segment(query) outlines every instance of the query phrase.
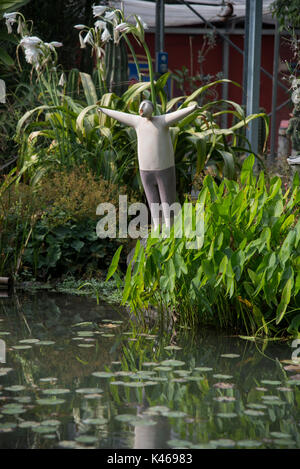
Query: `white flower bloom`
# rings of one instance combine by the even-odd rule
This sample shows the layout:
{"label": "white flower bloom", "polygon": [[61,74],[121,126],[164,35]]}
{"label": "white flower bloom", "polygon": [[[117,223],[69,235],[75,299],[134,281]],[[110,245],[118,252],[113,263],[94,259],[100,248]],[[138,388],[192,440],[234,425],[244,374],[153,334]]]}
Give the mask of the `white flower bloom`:
{"label": "white flower bloom", "polygon": [[[148,25],[144,22],[140,16],[138,15],[137,17],[139,20],[144,30],[147,29],[148,29]],[[136,27],[138,27],[138,23],[137,22]]]}
{"label": "white flower bloom", "polygon": [[12,32],[12,25],[16,22],[16,18],[17,12],[12,12],[10,13],[4,13],[3,15],[3,19],[4,17],[6,21],[7,31],[8,29],[8,34],[11,34]]}
{"label": "white flower bloom", "polygon": [[62,47],[63,45],[63,43],[54,41],[53,40],[50,44],[49,42],[49,46],[52,47],[59,48],[57,47]]}
{"label": "white flower bloom", "polygon": [[115,19],[115,11],[109,11],[111,12],[106,12],[104,16],[105,19],[109,21],[111,21]]}
{"label": "white flower bloom", "polygon": [[74,25],[74,29],[75,28],[79,30],[83,30],[82,29],[86,28],[86,26],[82,24],[76,24],[78,25]]}
{"label": "white flower bloom", "polygon": [[106,42],[110,40],[111,39],[111,35],[108,30],[109,29],[105,28],[101,36],[101,40],[104,42]]}
{"label": "white flower bloom", "polygon": [[124,23],[121,23],[115,27],[115,30],[122,33],[123,32],[129,31],[130,27],[127,23],[123,22]]}
{"label": "white flower bloom", "polygon": [[94,44],[93,40],[93,36],[90,30],[85,37],[83,41],[85,45],[86,44],[90,44],[92,47]]}
{"label": "white flower bloom", "polygon": [[91,7],[93,8],[93,14],[95,17],[102,16],[105,11],[108,8],[105,6],[98,5],[100,6],[95,6]]}
{"label": "white flower bloom", "polygon": [[62,73],[60,77],[60,79],[58,85],[63,87],[66,83],[66,81],[64,73]]}
{"label": "white flower bloom", "polygon": [[80,48],[86,48],[86,45],[83,39],[81,34],[79,34],[80,46]]}
{"label": "white flower bloom", "polygon": [[97,20],[95,23],[95,29],[96,31],[101,30],[105,28],[106,28],[106,23],[105,21]]}
{"label": "white flower bloom", "polygon": [[18,23],[17,33],[22,36],[23,36],[23,32],[25,28],[24,29],[25,23],[23,23],[21,16],[19,16]]}
{"label": "white flower bloom", "polygon": [[25,36],[20,42],[20,43],[23,47],[25,52],[25,60],[29,63],[33,65],[38,69],[39,67],[39,60],[43,54],[42,49],[41,51],[40,45],[42,45],[42,40],[37,37],[33,36]]}
{"label": "white flower bloom", "polygon": [[98,46],[96,46],[96,55],[98,59],[100,59],[104,56],[105,52],[104,49]]}

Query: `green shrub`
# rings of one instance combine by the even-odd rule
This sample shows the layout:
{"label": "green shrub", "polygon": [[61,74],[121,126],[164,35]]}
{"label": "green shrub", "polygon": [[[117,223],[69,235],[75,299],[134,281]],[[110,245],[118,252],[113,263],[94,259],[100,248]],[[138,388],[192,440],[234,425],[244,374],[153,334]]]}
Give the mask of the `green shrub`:
{"label": "green shrub", "polygon": [[[204,237],[199,236],[199,249],[190,249],[187,243],[191,240],[185,229],[182,237],[176,237],[177,223],[181,223],[181,216],[176,221],[168,238],[148,237],[146,249],[138,244],[133,260],[128,267],[124,281],[123,298],[138,315],[151,304],[163,314],[171,310],[176,312],[179,322],[184,324],[207,323],[259,333],[270,335],[293,324],[300,324],[300,229],[299,208],[300,196],[299,181],[295,183],[293,191],[282,192],[280,177],[274,177],[267,185],[262,171],[257,180],[253,174],[254,156],[250,155],[244,162],[239,183],[225,178],[218,187],[210,175],[206,176],[198,200],[198,209],[203,204],[204,210],[200,211],[204,225]],[[116,271],[120,248],[110,267],[108,278],[113,274],[121,280]],[[185,228],[191,229],[196,217],[197,204],[192,209],[192,215],[187,222]]]}

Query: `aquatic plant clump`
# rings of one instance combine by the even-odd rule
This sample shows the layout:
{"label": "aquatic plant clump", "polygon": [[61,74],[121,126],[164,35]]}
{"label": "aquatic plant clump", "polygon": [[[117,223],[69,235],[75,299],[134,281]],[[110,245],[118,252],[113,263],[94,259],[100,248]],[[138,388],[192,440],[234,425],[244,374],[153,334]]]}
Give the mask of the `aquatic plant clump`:
{"label": "aquatic plant clump", "polygon": [[[136,314],[143,318],[143,312],[152,305],[163,314],[174,311],[180,323],[191,324],[200,323],[217,324],[222,327],[234,327],[249,332],[270,335],[281,330],[296,333],[300,324],[300,231],[299,208],[300,195],[299,184],[295,180],[292,188],[283,193],[280,177],[273,177],[268,184],[262,171],[258,178],[253,175],[254,155],[250,155],[244,162],[239,182],[225,179],[218,186],[210,175],[206,176],[197,203],[202,209],[201,218],[204,229],[201,237],[196,234],[193,224],[197,220],[196,205],[181,237],[176,237],[176,219],[169,237],[149,237],[145,251],[138,241],[133,259],[128,267],[123,284],[123,304],[127,302]],[[113,275],[120,277],[116,271],[121,250],[120,247],[111,265],[108,278]],[[189,248],[191,240],[193,247],[198,241],[198,248]]]}

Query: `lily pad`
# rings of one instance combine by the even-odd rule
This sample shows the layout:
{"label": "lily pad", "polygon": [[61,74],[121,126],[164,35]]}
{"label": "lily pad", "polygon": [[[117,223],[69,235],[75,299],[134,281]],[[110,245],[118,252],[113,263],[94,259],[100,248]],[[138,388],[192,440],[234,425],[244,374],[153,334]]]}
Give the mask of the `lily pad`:
{"label": "lily pad", "polygon": [[219,379],[231,379],[233,376],[232,375],[218,374],[214,374],[213,377]]}
{"label": "lily pad", "polygon": [[76,393],[83,394],[93,394],[97,393],[98,394],[103,392],[103,390],[99,388],[78,388],[80,389],[76,389]]}
{"label": "lily pad", "polygon": [[296,444],[296,442],[290,439],[284,439],[278,438],[273,441],[273,443],[279,446],[289,446],[294,447]]}
{"label": "lily pad", "polygon": [[150,367],[158,365],[158,363],[156,362],[145,362],[141,365],[148,367]]}
{"label": "lily pad", "polygon": [[267,385],[277,385],[277,386],[281,384],[281,381],[271,380],[262,380],[261,383]]}
{"label": "lily pad", "polygon": [[40,381],[43,382],[56,382],[57,380],[57,378],[55,377],[48,377],[44,378],[40,378]]}
{"label": "lily pad", "polygon": [[56,427],[62,424],[61,423],[59,420],[53,419],[47,419],[49,420],[45,420],[40,423],[41,425],[46,426],[54,426]]}
{"label": "lily pad", "polygon": [[237,445],[243,447],[247,448],[251,448],[258,447],[262,445],[262,442],[255,440],[239,440],[241,441],[237,441]]}
{"label": "lily pad", "polygon": [[265,401],[280,401],[280,398],[278,396],[274,395],[265,395],[260,397]]}
{"label": "lily pad", "polygon": [[6,422],[4,423],[0,423],[0,432],[3,431],[11,431],[18,426],[17,425],[15,422]]}
{"label": "lily pad", "polygon": [[229,439],[219,439],[217,440],[211,440],[209,443],[215,446],[219,447],[223,447],[227,448],[230,447],[234,447],[236,444],[237,443],[233,440]]}
{"label": "lily pad", "polygon": [[32,431],[36,433],[46,434],[57,431],[56,430],[56,427],[48,425],[49,426],[39,425],[41,426],[32,427]]}
{"label": "lily pad", "polygon": [[92,331],[77,331],[77,335],[81,337],[92,337],[94,336],[94,332]]}
{"label": "lily pad", "polygon": [[12,415],[16,415],[21,414],[27,411],[26,410],[24,407],[20,406],[15,406],[17,407],[12,407],[3,409],[1,410],[2,414]]}
{"label": "lily pad", "polygon": [[57,388],[52,388],[50,389],[42,390],[43,394],[52,395],[56,395],[69,393],[70,391],[69,389]]}
{"label": "lily pad", "polygon": [[176,439],[172,439],[172,440],[167,441],[167,444],[172,447],[177,448],[177,447],[184,448],[182,447],[190,448],[192,444],[189,441],[185,440]]}
{"label": "lily pad", "polygon": [[237,414],[233,412],[230,413],[230,412],[226,413],[217,413],[217,416],[221,418],[232,418],[237,417],[238,414]]}
{"label": "lily pad", "polygon": [[64,399],[52,398],[44,398],[40,399],[37,399],[36,402],[37,404],[42,405],[59,405],[64,403],[65,401]]}
{"label": "lily pad", "polygon": [[19,340],[19,343],[30,344],[32,344],[40,342],[40,341],[41,340],[37,339],[31,338],[33,339],[25,339]]}
{"label": "lily pad", "polygon": [[114,373],[110,372],[100,371],[98,372],[93,372],[92,375],[99,378],[110,378],[110,377],[114,376]]}
{"label": "lily pad", "polygon": [[125,422],[127,423],[133,421],[131,420],[136,420],[138,417],[136,415],[130,414],[120,414],[116,416],[115,415],[115,419],[121,422]]}
{"label": "lily pad", "polygon": [[88,418],[84,420],[83,419],[83,423],[89,425],[103,425],[107,423],[108,421],[107,419],[103,418]]}
{"label": "lily pad", "polygon": [[17,392],[21,391],[26,389],[25,386],[21,385],[13,385],[11,386],[3,388],[8,391]]}
{"label": "lily pad", "polygon": [[30,349],[33,347],[30,345],[16,345],[11,347],[13,348],[11,349],[18,350],[23,350]]}
{"label": "lily pad", "polygon": [[90,435],[82,435],[78,437],[74,440],[80,443],[88,444],[95,443],[98,439],[97,437]]}
{"label": "lily pad", "polygon": [[88,394],[84,394],[84,396],[82,396],[86,399],[90,399],[88,400],[94,399],[98,399],[102,398],[102,395],[97,393],[92,393]]}
{"label": "lily pad", "polygon": [[172,367],[166,366],[158,366],[154,368],[157,371],[163,371],[167,372],[168,371],[172,371],[173,369]]}
{"label": "lily pad", "polygon": [[160,363],[161,366],[167,366],[165,367],[174,366],[181,366],[185,365],[185,362],[179,360],[175,360],[169,359],[170,360],[165,360]]}
{"label": "lily pad", "polygon": [[244,414],[249,415],[247,416],[252,416],[256,417],[257,416],[262,416],[266,414],[264,412],[260,410],[250,409],[246,409],[245,411],[244,409]]}
{"label": "lily pad", "polygon": [[8,373],[14,369],[11,368],[0,368],[0,376],[4,376],[8,374]]}
{"label": "lily pad", "polygon": [[251,409],[266,409],[267,407],[266,405],[254,403],[251,403],[247,404],[247,407]]}
{"label": "lily pad", "polygon": [[21,428],[31,428],[36,427],[40,425],[40,423],[35,421],[24,421],[18,424],[20,425],[17,425]]}
{"label": "lily pad", "polygon": [[221,354],[221,357],[226,358],[239,358],[240,356],[239,354],[229,353],[227,354]]}
{"label": "lily pad", "polygon": [[270,436],[274,437],[275,438],[281,438],[290,439],[291,435],[286,433],[280,432],[270,432]]}
{"label": "lily pad", "polygon": [[35,344],[35,345],[42,346],[46,346],[55,344],[55,341],[47,340],[41,340],[41,341]]}
{"label": "lily pad", "polygon": [[188,415],[184,412],[180,411],[169,411],[167,412],[163,412],[162,414],[167,417],[170,418],[183,418],[187,416]]}
{"label": "lily pad", "polygon": [[170,345],[163,348],[166,350],[180,350],[183,348],[175,345]]}
{"label": "lily pad", "polygon": [[202,366],[204,367],[196,367],[195,366],[194,371],[206,372],[213,371],[213,368]]}
{"label": "lily pad", "polygon": [[58,443],[59,447],[64,448],[69,448],[71,449],[76,448],[78,447],[77,443],[73,440],[63,440]]}
{"label": "lily pad", "polygon": [[85,348],[91,348],[96,346],[93,344],[88,344],[80,343],[79,345],[78,343],[78,347]]}

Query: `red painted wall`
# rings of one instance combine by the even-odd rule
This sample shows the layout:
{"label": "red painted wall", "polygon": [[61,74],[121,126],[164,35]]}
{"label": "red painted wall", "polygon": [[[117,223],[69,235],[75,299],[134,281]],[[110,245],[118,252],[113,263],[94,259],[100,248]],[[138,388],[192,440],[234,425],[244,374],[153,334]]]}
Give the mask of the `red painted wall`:
{"label": "red painted wall", "polygon": [[[174,71],[185,66],[195,74],[199,70],[199,66],[197,62],[197,54],[203,43],[203,35],[166,34],[165,39],[165,51],[168,52],[169,60],[169,70]],[[215,47],[208,53],[203,64],[203,73],[214,75],[222,70],[222,39],[217,37]],[[229,76],[228,78],[242,85],[243,73],[243,56],[232,47],[230,47],[229,64]],[[270,35],[263,35],[262,39],[261,62],[263,68],[273,75],[274,36]],[[271,113],[272,101],[272,80],[261,71],[260,82],[260,105],[267,113]],[[291,50],[285,39],[281,37],[280,46],[280,61],[290,60],[292,56]],[[289,114],[292,108],[291,105],[287,105],[276,113],[276,120],[277,134],[281,120],[289,119]],[[234,101],[240,104],[242,100],[242,89],[230,84],[229,87],[229,99]],[[155,55],[155,36],[151,33],[146,33],[146,40],[153,58]],[[289,94],[278,85],[277,107],[288,98]],[[235,35],[230,36],[231,41],[243,49],[244,45],[244,40],[243,36]],[[282,80],[284,75],[279,72],[279,78],[289,88],[289,82]],[[143,50],[138,48],[135,43],[135,48],[137,52],[142,54]],[[178,95],[178,91],[175,89],[173,94]],[[219,94],[221,97],[221,89],[219,88]]]}

